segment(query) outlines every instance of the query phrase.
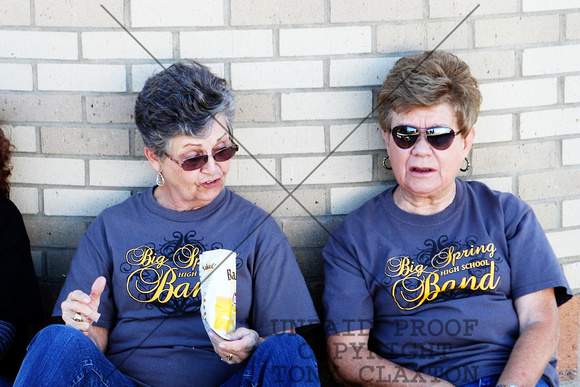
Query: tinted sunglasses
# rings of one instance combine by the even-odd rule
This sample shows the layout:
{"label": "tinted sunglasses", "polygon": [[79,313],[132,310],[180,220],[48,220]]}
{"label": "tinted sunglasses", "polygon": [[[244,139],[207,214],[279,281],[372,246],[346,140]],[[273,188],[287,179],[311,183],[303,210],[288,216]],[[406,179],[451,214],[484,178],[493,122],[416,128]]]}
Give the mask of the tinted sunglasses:
{"label": "tinted sunglasses", "polygon": [[[183,160],[181,163],[173,158],[168,154],[166,152],[166,156],[171,160],[177,164],[185,171],[191,171],[199,169],[203,167],[207,163],[209,159],[209,155],[206,154],[197,156]],[[211,155],[216,162],[223,162],[231,159],[239,149],[239,146],[234,143],[231,146],[219,149]]]}
{"label": "tinted sunglasses", "polygon": [[[461,132],[454,132],[451,128],[445,127],[433,127],[424,129],[425,135],[428,142],[432,147],[438,150],[444,150],[449,148],[453,142],[455,137]],[[391,130],[394,142],[400,149],[407,149],[412,147],[418,139],[422,130],[411,126],[403,125],[392,128]]]}

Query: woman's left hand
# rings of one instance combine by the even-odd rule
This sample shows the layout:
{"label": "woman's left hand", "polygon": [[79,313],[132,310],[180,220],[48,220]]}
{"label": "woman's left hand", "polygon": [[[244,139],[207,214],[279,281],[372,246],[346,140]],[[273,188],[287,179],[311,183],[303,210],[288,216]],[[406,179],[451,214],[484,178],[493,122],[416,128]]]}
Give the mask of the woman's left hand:
{"label": "woman's left hand", "polygon": [[255,349],[263,340],[256,331],[242,327],[227,335],[230,340],[225,340],[212,330],[209,332],[209,336],[215,351],[220,357],[221,359],[229,364],[238,364],[243,362],[251,356]]}

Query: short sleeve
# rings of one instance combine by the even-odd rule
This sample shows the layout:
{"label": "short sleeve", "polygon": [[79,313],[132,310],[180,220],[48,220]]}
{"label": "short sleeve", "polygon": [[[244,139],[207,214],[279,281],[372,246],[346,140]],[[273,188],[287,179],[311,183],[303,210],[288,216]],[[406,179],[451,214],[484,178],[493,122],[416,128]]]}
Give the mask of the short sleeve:
{"label": "short sleeve", "polygon": [[359,261],[352,245],[348,239],[349,232],[343,227],[344,223],[334,230],[323,252],[325,275],[325,286],[323,296],[324,314],[325,312],[324,327],[327,337],[337,333],[351,331],[351,326],[357,326],[359,330],[361,325],[356,322],[368,321],[368,328],[372,328],[374,313],[373,299],[368,287]]}
{"label": "short sleeve", "polygon": [[75,290],[80,290],[87,294],[90,294],[92,285],[99,276],[105,277],[107,284],[101,296],[99,307],[100,319],[94,325],[106,328],[111,328],[114,324],[115,308],[111,292],[112,257],[105,240],[104,231],[105,229],[102,223],[102,219],[98,217],[83,235],[73,258],[70,269],[53,311],[53,316],[61,316],[60,304],[65,300],[69,293]]}
{"label": "short sleeve", "polygon": [[[508,245],[512,295],[514,299],[532,293],[549,288],[554,288],[558,306],[562,305],[572,297],[572,292],[564,275],[560,264],[541,226],[532,210],[528,205],[513,197],[521,203],[505,202],[506,226],[506,237]],[[519,215],[514,214],[519,206]]]}
{"label": "short sleeve", "polygon": [[258,238],[258,246],[256,246],[256,267],[253,273],[252,328],[262,336],[266,336],[292,328],[319,323],[319,319],[317,315],[309,292],[304,279],[288,241],[273,219],[265,223],[262,227],[266,226],[262,233],[263,238]]}

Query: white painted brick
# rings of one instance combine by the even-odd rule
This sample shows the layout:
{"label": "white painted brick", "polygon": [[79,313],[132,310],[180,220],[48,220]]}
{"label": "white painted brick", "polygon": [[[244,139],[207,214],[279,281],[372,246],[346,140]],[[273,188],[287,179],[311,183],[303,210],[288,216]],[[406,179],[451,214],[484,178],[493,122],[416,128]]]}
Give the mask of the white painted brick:
{"label": "white painted brick", "polygon": [[330,65],[330,87],[336,87],[359,86],[367,86],[382,85],[385,80],[388,73],[399,58],[380,58],[358,59],[353,59],[331,60]]}
{"label": "white painted brick", "polygon": [[271,30],[214,30],[210,31],[180,32],[180,50],[182,58],[235,58],[258,57],[271,57],[273,54],[273,39]]}
{"label": "white painted brick", "polygon": [[358,91],[356,92],[324,92],[302,93],[282,94],[281,99],[281,112],[282,120],[334,119],[351,118],[364,118],[372,111],[372,91]]}
{"label": "white painted brick", "polygon": [[9,58],[30,58],[53,59],[78,59],[77,34],[68,32],[30,31],[0,31],[0,57]]}
{"label": "white painted brick", "polygon": [[355,151],[378,150],[376,149],[385,150],[385,144],[382,135],[382,130],[378,123],[366,123],[359,125],[330,125],[330,144],[331,150],[336,150],[336,152]]}
{"label": "white painted brick", "polygon": [[83,160],[58,158],[36,157],[13,157],[12,161],[14,166],[11,178],[12,183],[50,184],[57,185],[84,185],[85,181],[85,165]]}
{"label": "white painted brick", "polygon": [[42,153],[47,154],[78,155],[97,155],[128,156],[130,153],[129,134],[129,130],[122,128],[113,129],[105,128],[95,128],[53,127],[42,127],[40,132]]}
{"label": "white painted brick", "polygon": [[32,65],[26,64],[0,63],[0,89],[3,90],[31,91],[33,87],[32,72]]}
{"label": "white painted brick", "polygon": [[565,94],[564,99],[565,103],[569,103],[580,102],[580,76],[570,76],[565,78]]}
{"label": "white painted brick", "polygon": [[479,144],[482,143],[488,143],[508,141],[512,140],[513,134],[513,117],[510,113],[505,115],[483,116],[479,117],[475,125],[475,143]]}
{"label": "white painted brick", "polygon": [[566,38],[569,40],[573,40],[580,39],[580,13],[567,13],[566,16]]}
{"label": "white painted brick", "polygon": [[524,50],[523,57],[522,71],[524,76],[548,74],[579,71],[580,65],[580,45],[568,45],[564,46],[558,46],[538,48],[528,49]]}
{"label": "white painted brick", "polygon": [[503,192],[508,192],[513,193],[513,183],[511,177],[497,177],[493,178],[476,178],[472,180],[481,182],[485,184],[492,189]]}
{"label": "white painted brick", "polygon": [[148,161],[126,160],[90,160],[89,165],[90,186],[97,186],[124,187],[148,187],[154,185],[156,172]]}
{"label": "white painted brick", "polygon": [[465,17],[469,13],[478,5],[480,6],[475,11],[473,16],[477,16],[493,14],[514,13],[518,11],[517,0],[490,0],[483,2],[476,0],[429,0],[429,17],[432,18]]}
{"label": "white painted brick", "polygon": [[21,0],[2,0],[2,5],[0,8],[0,26],[25,26],[30,25],[30,2]]}
{"label": "white painted brick", "polygon": [[181,26],[219,26],[224,25],[224,13],[222,1],[184,0],[165,0],[161,2],[157,0],[131,0],[131,13],[132,27],[158,27]]}
{"label": "white painted brick", "polygon": [[18,208],[22,214],[39,214],[39,194],[37,188],[29,187],[17,187],[11,186],[10,198]]}
{"label": "white painted brick", "polygon": [[567,109],[562,109],[538,111],[534,112],[521,113],[520,118],[520,135],[522,139],[533,138],[558,136],[577,133],[580,133],[580,123],[577,121],[580,116],[580,108],[569,108]]}
{"label": "white painted brick", "polygon": [[323,23],[325,11],[325,0],[294,0],[290,1],[284,0],[231,0],[231,25],[244,25],[248,26],[257,25],[286,24],[304,24]]}
{"label": "white painted brick", "polygon": [[336,215],[347,214],[356,209],[372,198],[383,192],[387,187],[379,185],[378,186],[364,187],[349,187],[331,188],[331,214]]}
{"label": "white painted brick", "polygon": [[130,197],[131,191],[84,190],[74,189],[44,189],[44,211],[45,215],[54,216],[97,216],[100,212],[106,208],[119,203]]}
{"label": "white painted brick", "polygon": [[580,198],[575,200],[566,200],[562,202],[562,227],[569,227],[580,226]]}
{"label": "white painted brick", "polygon": [[119,27],[115,21],[101,6],[103,6],[120,21],[123,22],[124,17],[123,0],[101,0],[97,1],[75,0],[58,1],[48,0],[35,0],[35,21],[37,26],[68,27]]}
{"label": "white painted brick", "polygon": [[546,15],[542,16],[535,16],[478,20],[474,22],[475,26],[475,47],[508,46],[512,45],[519,46],[526,44],[533,44],[545,42],[557,42],[559,39],[559,15]]}
{"label": "white painted brick", "polygon": [[[132,76],[132,91],[137,92],[141,91],[146,81],[149,77],[164,70],[159,64],[155,63],[156,64],[137,65],[133,65],[131,70]],[[220,63],[204,64],[205,66],[209,68],[211,72],[218,76],[222,78],[224,77],[224,64]],[[165,63],[161,62],[165,68],[171,67],[171,63]]]}
{"label": "white painted brick", "polygon": [[126,90],[125,69],[125,65],[107,65],[85,64],[68,64],[61,63],[57,64],[38,64],[38,86],[39,90],[63,91],[69,91],[122,92]]}
{"label": "white painted brick", "polygon": [[385,21],[406,19],[404,20],[421,19],[423,16],[423,5],[421,0],[391,0],[387,1],[381,0],[369,0],[362,2],[356,2],[354,3],[350,0],[331,0],[331,23],[350,22]]}
{"label": "white painted brick", "polygon": [[[246,128],[235,129],[234,134],[236,140],[240,145],[244,147],[254,156],[267,155],[292,154],[311,153],[321,153],[325,152],[324,137],[324,126],[308,126],[284,127],[276,126],[278,127]],[[248,153],[244,149],[240,148],[239,155],[245,155]]]}
{"label": "white painted brick", "polygon": [[6,125],[1,127],[3,129],[5,136],[9,139],[11,143],[15,148],[16,152],[37,152],[36,132],[36,128],[32,126],[14,126]]}
{"label": "white painted brick", "polygon": [[546,203],[537,203],[531,204],[532,209],[536,216],[540,224],[544,231],[548,230],[552,230],[556,229],[560,227],[560,220],[558,205],[554,202],[550,202]]}
{"label": "white painted brick", "polygon": [[[269,175],[277,176],[276,175],[275,159],[258,159],[259,163],[252,159],[246,159],[234,158],[231,162],[229,171],[226,178],[226,186],[247,186],[270,185],[277,185],[276,181]],[[271,173],[269,174],[264,169],[264,168]]]}
{"label": "white painted brick", "polygon": [[512,78],[515,76],[516,62],[515,55],[515,51],[511,50],[504,50],[500,51],[487,51],[483,52],[471,51],[464,53],[458,53],[457,56],[468,64],[471,72],[474,77],[479,80],[489,79]]}
{"label": "white painted brick", "polygon": [[553,0],[549,1],[541,0],[522,0],[522,7],[524,12],[548,11],[553,10],[559,10],[568,9],[579,8],[578,0]]}
{"label": "white painted brick", "polygon": [[458,21],[453,21],[451,22],[431,22],[426,25],[427,49],[432,50],[436,48],[440,44],[441,44],[437,49],[448,50],[464,49],[469,47],[469,27],[465,22],[450,35],[449,34],[457,27]]}
{"label": "white painted brick", "polygon": [[[97,32],[82,32],[82,43],[83,57],[90,59],[152,59],[149,55],[130,35],[123,31],[119,32],[114,32],[101,31]],[[133,34],[138,41],[157,59],[168,59],[172,58],[173,38],[171,32],[134,32]]]}
{"label": "white painted brick", "polygon": [[303,157],[287,158],[282,160],[282,180],[283,184],[299,184],[313,171],[314,171],[303,184],[321,184],[344,183],[367,182],[372,180],[372,155],[352,155],[350,156],[333,156],[329,157],[323,162],[323,157]]}
{"label": "white painted brick", "polygon": [[425,34],[425,24],[421,23],[410,23],[412,24],[381,25],[377,27],[377,51],[381,53],[389,53],[405,51],[412,51],[425,50],[426,45]]}
{"label": "white painted brick", "polygon": [[572,139],[564,139],[562,142],[562,161],[564,165],[580,165],[580,138],[574,138]]}
{"label": "white painted brick", "polygon": [[564,263],[562,266],[565,275],[572,290],[576,290],[580,288],[580,262],[574,262],[572,263]]}
{"label": "white painted brick", "polygon": [[284,89],[291,88],[321,88],[323,85],[323,61],[277,61],[275,62],[241,63],[233,63],[231,66],[231,72],[232,86],[234,90]]}
{"label": "white painted brick", "polygon": [[576,229],[574,230],[567,230],[563,231],[551,232],[547,233],[548,239],[558,258],[570,257],[575,256],[580,256],[580,245],[577,243],[571,243],[571,241],[576,241],[580,240],[580,229]]}
{"label": "white painted brick", "polygon": [[280,56],[289,56],[325,55],[369,53],[372,49],[371,44],[371,26],[353,26],[351,27],[307,28],[295,29],[282,29],[279,31],[280,43]]}
{"label": "white painted brick", "polygon": [[548,79],[520,80],[516,81],[489,83],[480,85],[480,90],[483,96],[483,100],[481,108],[482,111],[489,110],[496,110],[535,106],[550,105],[557,103],[557,82],[556,78],[550,78]]}

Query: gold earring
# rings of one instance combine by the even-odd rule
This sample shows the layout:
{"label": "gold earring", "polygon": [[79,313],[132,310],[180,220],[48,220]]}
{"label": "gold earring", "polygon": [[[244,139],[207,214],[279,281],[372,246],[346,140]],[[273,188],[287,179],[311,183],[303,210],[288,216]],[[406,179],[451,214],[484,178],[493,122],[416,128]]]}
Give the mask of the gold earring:
{"label": "gold earring", "polygon": [[388,154],[382,161],[382,166],[387,170],[392,170],[392,167],[391,166],[387,166],[387,164],[386,163],[389,158]]}
{"label": "gold earring", "polygon": [[470,168],[471,164],[470,166],[470,161],[469,161],[466,156],[464,160],[466,161],[466,166],[465,168],[461,168],[459,169],[463,172],[467,172]]}

